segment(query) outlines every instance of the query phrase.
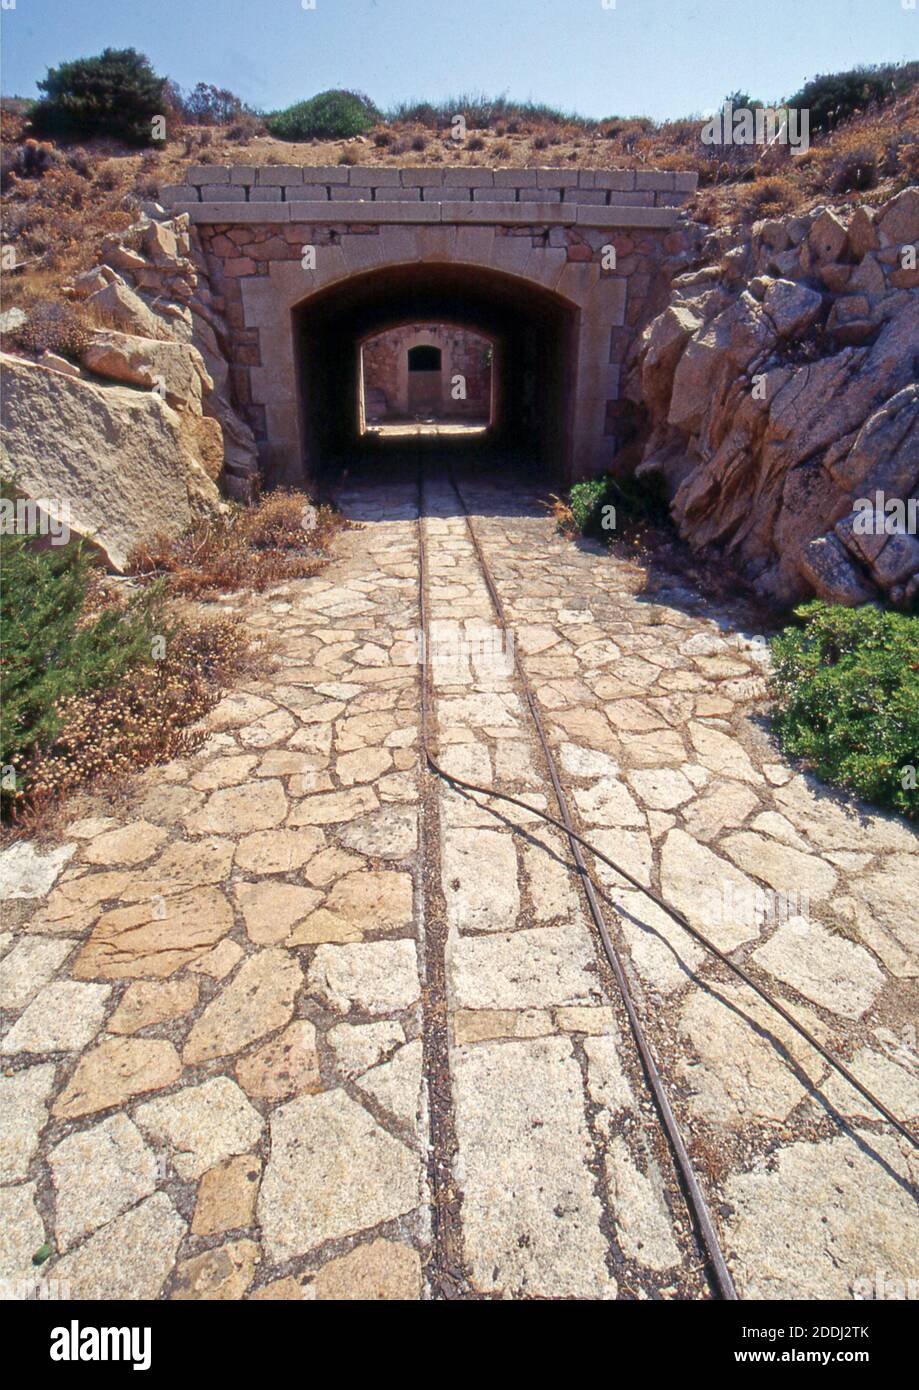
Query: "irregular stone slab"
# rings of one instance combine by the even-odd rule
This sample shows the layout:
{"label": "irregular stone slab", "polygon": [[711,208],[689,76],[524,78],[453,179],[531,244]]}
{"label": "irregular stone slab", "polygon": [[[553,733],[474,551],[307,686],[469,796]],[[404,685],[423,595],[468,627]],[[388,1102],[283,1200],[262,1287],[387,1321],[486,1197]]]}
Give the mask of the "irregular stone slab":
{"label": "irregular stone slab", "polygon": [[243,948],[235,941],[228,938],[223,940],[212,950],[191,963],[188,967],[189,972],[206,975],[214,979],[222,979],[232,971],[243,957]]}
{"label": "irregular stone slab", "polygon": [[291,883],[263,880],[255,883],[240,882],[235,885],[235,895],[245,918],[247,934],[254,943],[262,945],[278,944],[287,941],[295,926],[311,913],[322,900],[322,894],[316,890]]}
{"label": "irregular stone slab", "polygon": [[207,1170],[232,1155],[247,1152],[258,1142],[262,1128],[262,1120],[235,1083],[225,1076],[218,1076],[204,1083],[146,1103],[136,1111],[135,1120],[154,1140],[170,1147],[173,1166],[184,1180],[197,1179]]}
{"label": "irregular stone slab", "polygon": [[358,1025],[343,1023],[335,1025],[325,1037],[333,1050],[337,1065],[344,1076],[351,1077],[359,1075],[393,1052],[396,1047],[404,1043],[405,1035],[400,1023],[393,1021],[383,1021],[376,1023]]}
{"label": "irregular stone slab", "polygon": [[5,1300],[24,1300],[33,1286],[44,1277],[40,1269],[33,1265],[32,1258],[46,1241],[44,1226],[35,1202],[36,1189],[34,1184],[23,1184],[0,1190],[0,1291]]}
{"label": "irregular stone slab", "polygon": [[590,1098],[595,1104],[603,1107],[605,1113],[597,1117],[596,1123],[601,1134],[609,1133],[611,1117],[623,1111],[636,1109],[636,1105],[630,1084],[623,1068],[622,1053],[622,1043],[614,1033],[601,1036],[587,1037],[584,1043],[584,1050],[588,1061],[587,1088]]}
{"label": "irregular stone slab", "polygon": [[916,912],[916,904],[919,899],[919,854],[889,855],[878,869],[851,885],[849,894],[835,900],[833,905],[838,914],[852,924],[861,940],[876,954],[890,973],[900,978],[915,978],[919,973],[919,916]]}
{"label": "irregular stone slab", "polygon": [[187,1228],[166,1194],[156,1193],[99,1230],[81,1246],[55,1263],[51,1272],[55,1279],[70,1285],[71,1297],[81,1300],[143,1300],[157,1298],[173,1265],[177,1250]]}
{"label": "irregular stone slab", "polygon": [[337,945],[320,945],[316,950],[308,975],[308,986],[311,992],[318,993],[336,1012],[347,1013],[352,1006],[371,1013],[383,1014],[403,1010],[415,1003],[420,995],[416,946],[410,939]]}
{"label": "irregular stone slab", "polygon": [[418,1301],[422,1293],[422,1277],[420,1256],[412,1247],[393,1241],[379,1239],[368,1244],[358,1246],[347,1254],[324,1265],[308,1287],[305,1297],[319,1301]]}
{"label": "irregular stone slab", "polygon": [[831,933],[819,924],[802,918],[793,918],[781,925],[768,942],[754,952],[753,958],[759,965],[815,1003],[844,1017],[857,1019],[870,1007],[884,983],[884,976],[870,954],[863,948],[839,935]]}
{"label": "irregular stone slab", "polygon": [[376,807],[379,803],[373,787],[359,786],[345,791],[319,793],[302,798],[292,809],[288,822],[292,826],[319,826],[351,821]]}
{"label": "irregular stone slab", "polygon": [[443,836],[442,863],[442,882],[451,926],[460,930],[505,931],[514,927],[520,907],[515,844],[510,834],[492,830],[472,829],[448,829]]}
{"label": "irregular stone slab", "polygon": [[270,873],[292,873],[299,869],[325,846],[325,834],[317,828],[305,827],[298,830],[285,829],[258,831],[243,837],[236,846],[235,863],[243,871],[261,874]]}
{"label": "irregular stone slab", "polygon": [[94,1049],[81,1057],[71,1078],[53,1106],[53,1114],[59,1119],[69,1119],[124,1103],[137,1095],[171,1085],[181,1074],[181,1063],[173,1044],[165,1040],[151,1039],[118,1038],[103,1041]]}
{"label": "irregular stone slab", "polygon": [[338,880],[326,900],[325,907],[348,923],[359,927],[362,933],[397,931],[411,927],[413,919],[413,888],[411,874],[392,871],[362,871],[347,874]]}
{"label": "irregular stone slab", "polygon": [[204,1173],[199,1184],[191,1230],[193,1235],[211,1235],[234,1229],[250,1227],[253,1223],[261,1173],[261,1161],[251,1153],[234,1157]]}
{"label": "irregular stone slab", "polygon": [[454,944],[450,961],[450,977],[455,1007],[470,1009],[503,1009],[514,1010],[600,1001],[601,993],[591,939],[584,927],[576,923],[561,926],[519,930],[513,933],[483,937],[461,937]]}
{"label": "irregular stone slab", "polygon": [[235,1053],[286,1023],[291,1016],[297,991],[302,983],[302,972],[296,959],[281,949],[269,948],[258,952],[243,963],[235,977],[206,1008],[189,1033],[183,1052],[183,1059],[188,1065]]}
{"label": "irregular stone slab", "polygon": [[272,1102],[287,1099],[296,1094],[318,1092],[321,1088],[315,1026],[307,1020],[299,1020],[292,1023],[277,1037],[252,1054],[241,1059],[237,1065],[236,1074],[241,1085],[249,1096],[258,1097]]}
{"label": "irregular stone slab", "polygon": [[63,844],[46,853],[39,852],[32,841],[18,841],[0,853],[0,900],[28,899],[45,897],[51,890],[60,872],[73,855],[77,847],[74,843]]}
{"label": "irregular stone slab", "polygon": [[260,1257],[259,1246],[252,1241],[243,1240],[227,1244],[180,1263],[176,1270],[175,1283],[170,1296],[174,1300],[182,1301],[191,1300],[222,1301],[241,1299],[251,1283]]}
{"label": "irregular stone slab", "polygon": [[751,783],[759,783],[762,779],[753,766],[748,755],[736,737],[724,733],[703,723],[691,721],[689,725],[689,733],[701,763],[712,772],[725,777]]}
{"label": "irregular stone slab", "polygon": [[718,836],[723,829],[739,826],[760,803],[751,788],[740,782],[719,780],[701,797],[685,810],[685,829],[697,840],[707,842]]}
{"label": "irregular stone slab", "polygon": [[40,1134],[48,1118],[47,1102],[54,1085],[56,1068],[52,1063],[34,1066],[7,1076],[0,1073],[0,1182],[18,1182],[26,1177],[31,1158],[37,1148]]}
{"label": "irregular stone slab", "polygon": [[665,912],[642,893],[618,890],[614,898],[615,910],[619,918],[632,961],[640,976],[662,995],[667,995],[686,985],[707,958],[707,953]]}
{"label": "irregular stone slab", "polygon": [[858,1280],[871,1279],[877,1269],[902,1280],[915,1277],[916,1216],[914,1198],[909,1189],[909,1167],[895,1140],[865,1132],[859,1144],[844,1136],[815,1143],[799,1141],[773,1153],[768,1167],[731,1177],[725,1186],[727,1248],[735,1253],[732,1264],[740,1295],[749,1299],[851,1299]]}
{"label": "irregular stone slab", "polygon": [[475,1287],[481,1292],[507,1297],[615,1298],[617,1287],[606,1266],[608,1247],[599,1225],[602,1214],[588,1162],[594,1157],[584,1115],[584,1099],[580,1071],[567,1038],[484,1043],[457,1049],[453,1056],[457,1135],[459,1144],[458,1177],[462,1191],[465,1251]]}
{"label": "irregular stone slab", "polygon": [[104,866],[115,865],[134,865],[144,862],[156,852],[166,837],[166,830],[145,820],[139,820],[96,836],[83,852],[83,858],[91,863]]}
{"label": "irregular stone slab", "polygon": [[59,1249],[65,1250],[85,1235],[94,1231],[155,1190],[157,1183],[156,1160],[135,1125],[124,1114],[118,1114],[87,1131],[71,1134],[52,1150],[49,1161],[56,1194],[56,1232]]}
{"label": "irregular stone slab", "polygon": [[165,897],[158,897],[132,906],[113,910],[101,916],[87,943],[74,964],[73,973],[78,979],[108,979],[167,976],[199,959],[233,927],[233,913],[225,897],[217,888],[209,887]]}
{"label": "irregular stone slab", "polygon": [[417,812],[415,808],[387,807],[374,814],[355,821],[341,828],[338,833],[338,839],[347,848],[374,858],[389,860],[402,860],[413,854],[417,847]]}
{"label": "irregular stone slab", "polygon": [[578,777],[593,778],[609,777],[614,779],[620,772],[618,764],[606,754],[568,742],[563,742],[558,749],[563,771]]}
{"label": "irregular stone slab", "polygon": [[680,770],[661,768],[650,770],[635,770],[627,773],[627,779],[635,792],[645,805],[654,809],[669,810],[681,805],[695,795],[694,787]]}
{"label": "irregular stone slab", "polygon": [[[919,1079],[883,1055],[869,1048],[860,1048],[849,1064],[849,1070],[901,1120],[910,1121],[919,1115]],[[828,1102],[843,1115],[877,1119],[877,1110],[834,1070],[820,1090]]]}
{"label": "irregular stone slab", "polygon": [[422,1100],[421,1094],[422,1078],[422,1039],[417,1039],[398,1050],[391,1059],[364,1073],[358,1083],[359,1089],[370,1096],[394,1116],[400,1123],[413,1130],[417,1127]]}
{"label": "irregular stone slab", "polygon": [[138,981],[130,985],[123,996],[117,1009],[107,1023],[108,1032],[119,1034],[133,1034],[149,1026],[181,1017],[191,1011],[198,1003],[198,983],[195,979],[183,978],[159,982]]}
{"label": "irregular stone slab", "polygon": [[258,1218],[269,1254],[276,1263],[294,1258],[325,1242],[392,1220],[414,1208],[420,1199],[419,1159],[401,1142],[387,1133],[341,1089],[315,1096],[297,1098],[275,1111],[271,1120],[271,1150],[258,1201]]}
{"label": "irregular stone slab", "polygon": [[806,894],[811,901],[830,898],[837,882],[837,874],[833,868],[817,855],[799,850],[752,831],[727,836],[721,846],[740,868],[764,881],[774,889],[789,894]]}
{"label": "irregular stone slab", "polygon": [[277,708],[271,701],[247,692],[236,692],[224,697],[207,716],[208,727],[216,731],[239,727],[249,724],[272,712]]}
{"label": "irregular stone slab", "polygon": [[227,837],[212,836],[201,840],[172,842],[154,863],[148,866],[140,876],[133,876],[120,895],[123,901],[131,902],[198,888],[223,881],[229,874],[233,857],[234,843]]}
{"label": "irregular stone slab", "polygon": [[89,874],[63,883],[52,893],[44,907],[39,910],[29,923],[28,931],[51,935],[78,933],[92,925],[100,915],[101,905],[105,901],[119,899],[132,878],[128,872],[102,872]]}
{"label": "irregular stone slab", "polygon": [[335,763],[335,770],[342,786],[348,787],[358,783],[366,783],[374,781],[388,771],[393,765],[392,753],[386,748],[365,748],[342,754]]}
{"label": "irregular stone slab", "polygon": [[77,943],[73,940],[26,936],[17,942],[0,963],[0,1008],[14,1012],[21,1010],[40,989],[49,982]]}
{"label": "irregular stone slab", "polygon": [[574,797],[580,816],[589,826],[618,827],[645,826],[645,816],[624,784],[613,778],[599,778],[590,788],[575,788]]}
{"label": "irregular stone slab", "polygon": [[220,789],[212,793],[203,807],[192,812],[184,818],[186,827],[191,834],[238,834],[272,828],[281,824],[287,813],[287,802],[282,783],[275,779],[260,779],[254,783]]}
{"label": "irregular stone slab", "polygon": [[101,1028],[111,987],[106,985],[79,984],[68,979],[47,985],[35,998],[4,1037],[0,1046],[5,1054],[14,1055],[24,1052],[42,1054],[63,1051],[77,1051],[91,1042]]}
{"label": "irregular stone slab", "polygon": [[672,1234],[673,1218],[665,1200],[659,1174],[654,1181],[635,1166],[625,1140],[620,1136],[615,1136],[604,1156],[604,1167],[617,1238],[624,1254],[647,1268],[662,1271],[681,1263],[681,1254]]}
{"label": "irregular stone slab", "polygon": [[[662,896],[685,915],[691,924],[711,938],[720,949],[729,951],[759,935],[760,927],[753,912],[746,912],[744,905],[756,902],[761,895],[755,883],[731,864],[681,830],[673,829],[668,834],[663,846],[661,858],[661,880]],[[733,904],[739,904],[738,911],[733,910]]]}
{"label": "irregular stone slab", "polygon": [[[700,1060],[679,1062],[679,1070],[690,1090],[688,1102],[694,1114],[714,1124],[738,1127],[753,1119],[783,1121],[808,1092],[785,1053],[798,1060],[805,1071],[817,1079],[823,1069],[816,1053],[750,990],[717,985],[717,994],[697,991],[690,996],[680,1014],[678,1027]],[[814,1020],[802,1017],[801,1021],[810,1029]]]}
{"label": "irregular stone slab", "polygon": [[216,790],[228,786],[234,786],[246,782],[258,760],[257,754],[231,754],[212,758],[191,777],[191,786],[199,790],[206,791]]}

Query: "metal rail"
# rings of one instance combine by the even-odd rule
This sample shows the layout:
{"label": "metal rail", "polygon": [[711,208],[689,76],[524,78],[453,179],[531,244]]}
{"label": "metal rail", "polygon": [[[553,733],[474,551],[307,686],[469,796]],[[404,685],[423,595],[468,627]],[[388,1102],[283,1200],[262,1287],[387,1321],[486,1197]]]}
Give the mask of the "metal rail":
{"label": "metal rail", "polygon": [[[422,739],[427,764],[433,773],[454,787],[507,802],[534,814],[566,835],[605,954],[616,979],[641,1060],[680,1174],[688,1208],[709,1261],[719,1296],[730,1301],[738,1298],[702,1189],[694,1169],[652,1051],[639,1018],[623,966],[608,929],[593,879],[581,850],[586,850],[637,888],[758,995],[793,1028],[916,1149],[919,1142],[896,1116],[756,980],[688,921],[687,917],[576,831],[531,684],[514,649],[513,663],[541,744],[559,811],[559,819],[496,787],[473,783],[449,773],[436,759],[432,734],[433,692],[429,656],[428,571],[423,521],[424,513],[423,469],[418,465],[419,607],[424,638],[421,711]],[[508,626],[505,609],[476,532],[464,497],[451,472],[449,481],[459,501],[476,557],[500,626],[506,633]]]}

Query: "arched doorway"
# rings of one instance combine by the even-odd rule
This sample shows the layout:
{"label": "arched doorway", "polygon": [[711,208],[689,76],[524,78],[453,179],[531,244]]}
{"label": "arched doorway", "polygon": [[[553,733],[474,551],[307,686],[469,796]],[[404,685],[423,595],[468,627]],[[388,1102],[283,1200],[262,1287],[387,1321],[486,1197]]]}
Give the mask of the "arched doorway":
{"label": "arched doorway", "polygon": [[[407,323],[448,324],[475,331],[492,343],[490,425],[480,445],[522,454],[558,480],[570,474],[572,391],[578,312],[576,305],[528,280],[478,266],[418,262],[381,268],[339,280],[302,301],[293,311],[306,472],[316,477],[326,465],[352,456],[373,445],[364,433],[361,346],[368,338]],[[444,358],[440,356],[440,371],[433,371],[434,358],[427,352],[415,358],[421,370],[411,373],[405,356],[406,377],[419,376],[424,382],[415,401],[431,399],[433,377],[442,385]],[[438,344],[428,342],[411,345],[430,348]]]}

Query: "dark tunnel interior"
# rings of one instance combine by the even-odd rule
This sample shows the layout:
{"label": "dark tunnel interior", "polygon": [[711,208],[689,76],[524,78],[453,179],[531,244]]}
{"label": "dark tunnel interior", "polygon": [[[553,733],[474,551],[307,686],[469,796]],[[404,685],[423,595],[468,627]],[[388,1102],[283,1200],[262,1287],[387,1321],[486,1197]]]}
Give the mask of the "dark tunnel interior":
{"label": "dark tunnel interior", "polygon": [[576,310],[553,293],[500,272],[473,267],[423,262],[381,269],[348,278],[311,297],[295,311],[293,327],[299,355],[300,406],[308,477],[319,480],[344,464],[386,456],[388,450],[424,450],[432,441],[385,440],[361,432],[359,401],[360,343],[368,336],[412,321],[435,322],[470,328],[491,337],[495,345],[492,425],[474,439],[436,440],[439,452],[452,442],[464,452],[529,461],[544,477],[566,477]]}

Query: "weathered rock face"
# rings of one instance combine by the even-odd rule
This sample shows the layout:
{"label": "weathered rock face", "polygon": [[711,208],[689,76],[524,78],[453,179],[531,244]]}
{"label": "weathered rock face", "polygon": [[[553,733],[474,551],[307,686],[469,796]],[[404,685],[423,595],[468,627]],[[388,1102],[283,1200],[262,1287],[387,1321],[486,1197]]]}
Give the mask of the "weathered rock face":
{"label": "weathered rock face", "polygon": [[234,407],[228,362],[229,338],[222,299],[211,292],[196,234],[185,214],[170,219],[163,209],[152,203],[131,228],[104,238],[102,264],[78,276],[71,289],[75,297],[85,299],[99,319],[114,326],[98,331],[82,362],[94,374],[160,391],[168,403],[185,416],[190,446],[209,477],[219,479],[222,491],[239,500],[250,501],[257,493],[259,469],[255,437]]}
{"label": "weathered rock face", "polygon": [[913,268],[919,231],[919,190],[908,189],[878,209],[858,208],[847,220],[829,208],[801,217],[755,223],[751,241],[731,247],[715,234],[705,250],[718,252],[719,263],[674,278],[670,305],[644,329],[632,360],[625,393],[647,411],[650,429],[637,475],[662,477],[680,533],[695,547],[726,551],[765,596],[786,605],[814,593],[850,605],[882,596],[908,606],[919,591],[919,542],[909,524],[908,504],[919,488],[919,273]]}
{"label": "weathered rock face", "polygon": [[0,360],[2,383],[2,470],[28,498],[52,498],[66,505],[71,531],[94,542],[114,570],[124,570],[131,549],[141,540],[156,533],[176,536],[197,520],[217,514],[221,504],[218,490],[201,466],[192,447],[184,420],[155,392],[124,386],[105,386],[3,354]]}

